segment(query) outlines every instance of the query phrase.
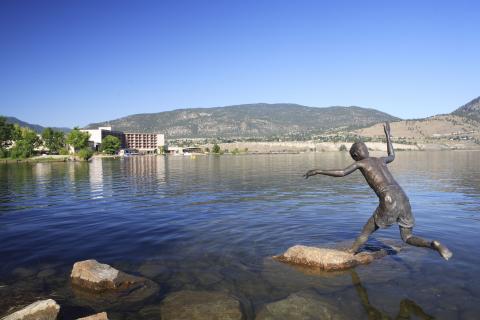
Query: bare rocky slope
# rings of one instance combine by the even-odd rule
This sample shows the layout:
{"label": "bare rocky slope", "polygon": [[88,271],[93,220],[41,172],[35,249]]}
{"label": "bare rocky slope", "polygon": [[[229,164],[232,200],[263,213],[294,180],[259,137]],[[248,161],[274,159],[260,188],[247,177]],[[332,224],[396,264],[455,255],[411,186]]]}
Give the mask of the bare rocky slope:
{"label": "bare rocky slope", "polygon": [[473,120],[480,121],[480,97],[476,97],[478,98],[474,99],[468,103],[455,110],[452,114],[465,117]]}
{"label": "bare rocky slope", "polygon": [[[477,121],[467,118],[455,115],[439,115],[423,119],[395,121],[390,123],[392,133],[396,138],[409,140],[410,139],[422,140],[423,139],[438,139],[442,138],[451,139],[469,136],[478,136],[479,124]],[[376,137],[384,137],[383,125],[381,123],[368,127],[353,131],[361,136]]]}
{"label": "bare rocky slope", "polygon": [[[480,141],[480,96],[449,114],[443,115],[438,115],[422,119],[404,120],[396,121],[391,123],[392,134],[395,140],[410,143],[437,143],[447,145],[452,145],[456,148],[478,148]],[[384,137],[383,127],[381,123],[375,125],[353,131],[353,133],[363,137],[376,138]]]}

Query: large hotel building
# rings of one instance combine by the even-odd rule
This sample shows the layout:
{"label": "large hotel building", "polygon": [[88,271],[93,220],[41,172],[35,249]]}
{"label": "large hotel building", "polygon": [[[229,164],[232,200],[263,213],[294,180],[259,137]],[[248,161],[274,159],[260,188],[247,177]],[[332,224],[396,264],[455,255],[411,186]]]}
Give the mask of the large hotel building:
{"label": "large hotel building", "polygon": [[151,151],[157,150],[165,145],[165,140],[163,134],[151,133],[124,133],[125,139],[125,147],[128,149],[135,149],[142,153],[151,153]]}
{"label": "large hotel building", "polygon": [[126,133],[119,131],[115,131],[110,127],[100,127],[97,129],[81,130],[90,134],[90,138],[89,140],[91,147],[95,150],[100,150],[102,139],[109,135],[117,136],[121,142],[121,147],[125,149],[136,150],[140,153],[147,154],[154,153],[158,153],[160,148],[165,147],[165,139],[164,134],[152,133]]}

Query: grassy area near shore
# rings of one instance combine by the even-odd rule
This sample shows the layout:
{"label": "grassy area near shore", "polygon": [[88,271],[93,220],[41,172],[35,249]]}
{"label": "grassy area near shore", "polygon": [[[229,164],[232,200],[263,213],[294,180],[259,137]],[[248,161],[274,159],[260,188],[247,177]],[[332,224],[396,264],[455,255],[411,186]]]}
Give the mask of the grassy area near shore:
{"label": "grassy area near shore", "polygon": [[81,159],[80,157],[71,155],[50,155],[36,156],[28,158],[21,159],[9,158],[4,158],[0,159],[0,163],[6,164],[7,163],[39,163],[56,162],[79,161],[88,161],[94,158],[118,158],[121,156],[117,155],[96,154],[88,160]]}
{"label": "grassy area near shore", "polygon": [[69,161],[70,156],[66,155],[49,155],[47,156],[39,156],[28,158],[23,159],[5,158],[0,159],[0,163],[32,163],[53,162],[64,162]]}

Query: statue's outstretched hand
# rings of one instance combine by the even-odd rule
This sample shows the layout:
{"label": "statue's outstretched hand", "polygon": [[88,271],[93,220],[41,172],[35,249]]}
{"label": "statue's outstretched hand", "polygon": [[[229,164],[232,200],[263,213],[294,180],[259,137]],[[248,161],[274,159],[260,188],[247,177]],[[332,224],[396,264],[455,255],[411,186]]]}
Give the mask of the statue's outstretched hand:
{"label": "statue's outstretched hand", "polygon": [[314,170],[310,170],[305,174],[302,176],[306,179],[307,179],[311,176],[316,175],[317,173],[316,169],[312,169]]}
{"label": "statue's outstretched hand", "polygon": [[386,123],[385,121],[384,128],[385,134],[390,136],[390,125],[388,121]]}

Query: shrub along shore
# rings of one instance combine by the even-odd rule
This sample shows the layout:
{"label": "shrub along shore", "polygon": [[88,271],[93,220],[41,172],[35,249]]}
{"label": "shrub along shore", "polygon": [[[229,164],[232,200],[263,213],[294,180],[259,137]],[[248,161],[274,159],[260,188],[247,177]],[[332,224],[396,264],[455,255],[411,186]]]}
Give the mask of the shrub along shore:
{"label": "shrub along shore", "polygon": [[[56,131],[51,128],[47,128],[40,134],[27,127],[20,127],[19,125],[8,123],[5,117],[0,116],[0,161],[5,163],[25,161],[26,162],[44,162],[67,161],[85,161],[90,159],[95,154],[89,145],[90,133],[81,131],[79,128],[75,128],[67,134],[60,131]],[[104,154],[114,155],[119,149],[121,145],[120,140],[116,137],[108,135],[102,141],[102,148],[100,151]],[[40,153],[43,156],[37,157]]]}

